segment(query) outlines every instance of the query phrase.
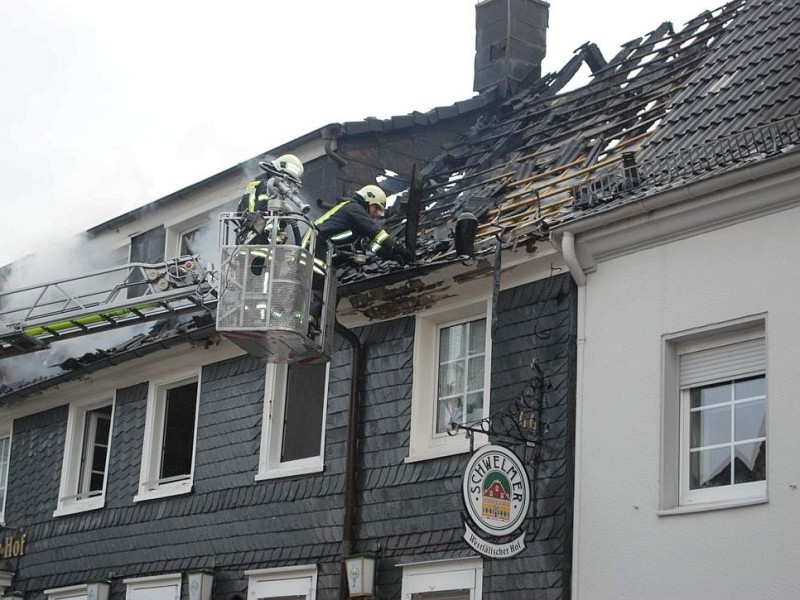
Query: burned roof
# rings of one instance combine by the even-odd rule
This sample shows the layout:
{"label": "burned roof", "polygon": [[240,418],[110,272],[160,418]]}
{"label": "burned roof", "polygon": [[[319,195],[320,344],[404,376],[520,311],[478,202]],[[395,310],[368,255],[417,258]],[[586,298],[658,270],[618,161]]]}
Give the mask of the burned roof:
{"label": "burned roof", "polygon": [[[542,77],[507,100],[482,113],[457,144],[420,169],[426,191],[418,225],[418,255],[423,263],[456,257],[450,233],[459,214],[471,211],[479,220],[476,251],[492,252],[499,240],[505,247],[547,237],[550,226],[618,201],[690,182],[744,162],[796,149],[800,139],[800,19],[800,1],[735,0],[718,9],[698,15],[677,32],[669,22],[623,45],[621,51],[607,63],[594,44],[583,45],[561,71]],[[562,91],[584,63],[592,69],[591,82],[577,89]],[[408,213],[402,206],[386,223],[392,233],[402,237]],[[344,273],[345,281],[358,280],[363,274]]]}

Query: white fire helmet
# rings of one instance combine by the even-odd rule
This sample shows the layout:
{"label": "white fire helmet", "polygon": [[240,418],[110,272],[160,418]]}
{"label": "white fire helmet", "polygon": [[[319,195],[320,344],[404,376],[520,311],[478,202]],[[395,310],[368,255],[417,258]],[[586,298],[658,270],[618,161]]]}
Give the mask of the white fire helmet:
{"label": "white fire helmet", "polygon": [[304,168],[302,163],[294,154],[285,154],[272,161],[273,167],[279,171],[286,173],[298,180],[301,180],[304,172]]}
{"label": "white fire helmet", "polygon": [[387,199],[384,191],[378,185],[368,185],[363,187],[356,192],[368,205],[377,205],[379,214],[383,216],[386,206]]}

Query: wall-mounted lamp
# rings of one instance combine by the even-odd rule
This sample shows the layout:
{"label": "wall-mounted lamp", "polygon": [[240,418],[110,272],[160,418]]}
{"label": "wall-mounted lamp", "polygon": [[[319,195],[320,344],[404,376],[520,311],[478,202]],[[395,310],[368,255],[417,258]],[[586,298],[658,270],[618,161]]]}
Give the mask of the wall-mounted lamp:
{"label": "wall-mounted lamp", "polygon": [[345,566],[347,578],[349,595],[350,598],[357,598],[374,596],[375,586],[375,564],[376,558],[374,553],[364,552],[365,553],[355,554],[345,558]]}
{"label": "wall-mounted lamp", "polygon": [[188,584],[189,588],[189,600],[210,600],[213,583],[213,570],[207,569],[200,569],[202,570],[191,571],[187,573]]}
{"label": "wall-mounted lamp", "polygon": [[111,581],[107,579],[98,579],[94,580],[87,581],[87,600],[108,600],[110,591]]}
{"label": "wall-mounted lamp", "polygon": [[6,561],[0,561],[0,597],[5,595],[5,590],[12,585],[13,578],[15,573],[9,569],[5,562]]}

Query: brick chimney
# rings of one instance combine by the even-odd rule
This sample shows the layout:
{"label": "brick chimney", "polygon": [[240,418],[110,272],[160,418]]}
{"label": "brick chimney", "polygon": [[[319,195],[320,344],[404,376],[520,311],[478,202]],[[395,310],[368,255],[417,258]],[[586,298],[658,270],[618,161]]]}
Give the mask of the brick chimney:
{"label": "brick chimney", "polygon": [[474,91],[483,92],[497,83],[502,98],[516,93],[522,80],[528,77],[538,78],[541,74],[541,63],[546,51],[546,31],[548,24],[549,4],[541,0],[481,0],[476,5],[476,45]]}

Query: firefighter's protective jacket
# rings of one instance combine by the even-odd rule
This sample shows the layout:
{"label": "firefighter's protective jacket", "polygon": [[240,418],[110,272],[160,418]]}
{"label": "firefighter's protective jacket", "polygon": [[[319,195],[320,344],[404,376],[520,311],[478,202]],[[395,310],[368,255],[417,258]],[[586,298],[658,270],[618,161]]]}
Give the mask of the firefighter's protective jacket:
{"label": "firefighter's protective jacket", "polygon": [[390,235],[383,229],[370,217],[366,203],[359,199],[348,199],[342,201],[316,220],[315,224],[320,236],[336,245],[350,244],[359,239],[368,239],[371,251],[378,253],[386,245]]}
{"label": "firefighter's protective jacket", "polygon": [[[330,241],[335,247],[353,243],[357,240],[366,239],[372,252],[384,256],[392,257],[398,260],[407,260],[407,251],[393,240],[385,229],[381,228],[369,214],[367,204],[358,195],[353,198],[343,200],[315,221],[315,225],[320,239]],[[327,270],[324,258],[325,254],[324,244],[318,242],[314,262],[314,272],[324,276]],[[307,246],[309,234],[305,235],[302,245]]]}
{"label": "firefighter's protective jacket", "polygon": [[267,191],[267,182],[270,176],[267,172],[258,176],[246,186],[245,191],[238,205],[237,210],[238,213],[263,211],[267,210],[268,201],[270,197]]}
{"label": "firefighter's protective jacket", "polygon": [[[268,173],[263,173],[247,184],[245,191],[238,204],[237,208],[237,212],[241,215],[248,213],[264,212],[268,210],[268,204],[271,197],[268,191],[267,184],[272,175]],[[258,234],[253,233],[248,243],[254,245],[268,245],[271,235],[271,222],[262,233]],[[248,235],[248,223],[244,218],[240,222],[240,227],[244,230],[243,237]]]}

